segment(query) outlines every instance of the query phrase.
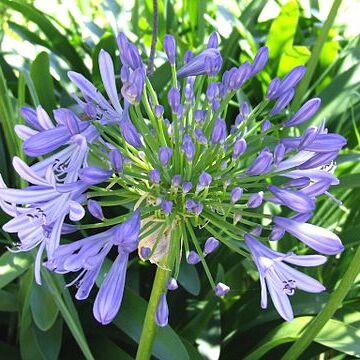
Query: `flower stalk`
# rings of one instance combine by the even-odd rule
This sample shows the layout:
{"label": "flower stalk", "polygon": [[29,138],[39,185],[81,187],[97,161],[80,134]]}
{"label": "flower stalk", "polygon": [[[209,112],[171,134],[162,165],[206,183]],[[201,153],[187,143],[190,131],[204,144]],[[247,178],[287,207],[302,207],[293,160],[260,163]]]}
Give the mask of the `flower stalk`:
{"label": "flower stalk", "polygon": [[177,226],[174,226],[171,234],[171,238],[169,250],[166,260],[164,262],[163,266],[158,266],[156,272],[148,305],[145,317],[142,331],[136,356],[136,360],[145,360],[150,359],[154,342],[158,327],[155,321],[155,316],[160,298],[163,293],[166,292],[167,286],[166,286],[169,280],[173,266],[175,254],[175,250],[180,240],[180,233]]}

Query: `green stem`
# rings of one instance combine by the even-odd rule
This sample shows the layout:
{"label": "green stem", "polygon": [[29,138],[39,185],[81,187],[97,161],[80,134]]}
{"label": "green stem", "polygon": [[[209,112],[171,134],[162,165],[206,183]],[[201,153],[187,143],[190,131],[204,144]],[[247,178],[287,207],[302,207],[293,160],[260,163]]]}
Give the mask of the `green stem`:
{"label": "green stem", "polygon": [[161,295],[166,289],[166,285],[170,276],[173,265],[175,253],[174,250],[176,243],[180,239],[178,227],[176,224],[172,232],[171,241],[169,248],[169,252],[163,268],[158,266],[157,269],[150,297],[146,313],[143,327],[136,356],[136,360],[147,360],[151,358],[153,344],[156,336],[157,328],[155,321],[155,316],[159,300]]}
{"label": "green stem", "polygon": [[322,28],[315,44],[313,48],[312,53],[310,59],[307,64],[307,70],[305,75],[299,85],[294,99],[291,106],[291,110],[297,109],[300,105],[305,94],[309,86],[319,60],[320,54],[328,36],[330,30],[342,1],[343,0],[334,0],[333,4],[326,20]]}
{"label": "green stem", "polygon": [[341,306],[342,302],[346,296],[360,271],[360,246],[359,246],[350,264],[338,286],[331,296],[328,302],[323,309],[309,325],[305,328],[304,332],[301,336],[289,349],[282,358],[282,360],[286,360],[297,359],[304,352],[321,330],[332,317],[335,313],[337,309]]}

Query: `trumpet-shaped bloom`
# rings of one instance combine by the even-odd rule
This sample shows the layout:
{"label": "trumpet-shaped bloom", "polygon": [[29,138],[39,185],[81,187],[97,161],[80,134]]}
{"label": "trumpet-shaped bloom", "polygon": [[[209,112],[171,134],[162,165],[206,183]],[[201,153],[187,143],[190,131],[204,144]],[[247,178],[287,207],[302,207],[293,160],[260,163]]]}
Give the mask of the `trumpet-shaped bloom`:
{"label": "trumpet-shaped bloom", "polygon": [[294,294],[297,289],[312,293],[318,293],[324,291],[325,287],[316,280],[305,274],[292,268],[288,264],[308,267],[321,265],[326,262],[326,257],[319,255],[308,255],[300,256],[293,253],[284,254],[272,250],[268,248],[251,235],[248,234],[244,236],[246,244],[251,252],[254,261],[259,272],[261,288],[261,308],[267,308],[268,304],[267,292],[269,292],[273,303],[280,316],[290,322],[293,318],[293,312],[289,298]]}

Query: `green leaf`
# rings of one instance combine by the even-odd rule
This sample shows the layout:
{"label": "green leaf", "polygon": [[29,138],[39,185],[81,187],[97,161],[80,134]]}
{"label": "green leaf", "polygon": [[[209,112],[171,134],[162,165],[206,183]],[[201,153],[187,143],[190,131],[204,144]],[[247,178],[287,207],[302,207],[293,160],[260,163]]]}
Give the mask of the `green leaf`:
{"label": "green leaf", "polygon": [[346,189],[351,188],[355,188],[360,187],[360,174],[358,173],[354,173],[356,174],[346,174],[339,177],[340,183],[336,188],[337,189],[342,188]]}
{"label": "green leaf", "polygon": [[186,261],[182,261],[178,278],[179,283],[190,293],[195,296],[199,295],[200,291],[200,279],[197,271],[195,267],[188,264],[187,263]]}
{"label": "green leaf", "polygon": [[18,311],[17,297],[12,293],[4,290],[0,290],[0,311],[9,312],[14,312]]}
{"label": "green leaf", "polygon": [[19,276],[26,270],[28,269],[32,262],[32,259],[29,253],[17,253],[5,252],[0,258],[0,289],[4,287],[15,279]]}
{"label": "green leaf", "polygon": [[35,336],[32,325],[30,320],[30,324],[28,324],[21,326],[19,339],[21,356],[22,360],[32,360],[37,359],[42,360],[43,358],[40,348]]}
{"label": "green leaf", "polygon": [[332,81],[319,95],[322,101],[321,107],[313,119],[312,123],[317,124],[321,122],[324,118],[327,119],[327,124],[330,124],[348,108],[351,97],[359,87],[360,69],[360,65],[357,64],[339,75],[333,78]]}
{"label": "green leaf", "polygon": [[89,73],[80,56],[75,49],[70,43],[67,37],[59,32],[59,31],[52,23],[46,15],[31,5],[18,1],[0,0],[0,2],[12,9],[19,12],[28,20],[36,24],[43,32],[51,45],[51,50],[58,55],[66,59],[74,70],[80,72],[85,76],[89,77]]}
{"label": "green leaf", "polygon": [[292,48],[298,22],[299,18],[299,6],[297,1],[290,1],[283,6],[282,5],[281,11],[278,17],[272,22],[266,44],[269,48],[269,56],[273,63],[275,70],[277,67],[278,59],[280,59],[282,54]]}
{"label": "green leaf", "polygon": [[311,52],[312,53],[309,61],[307,65],[307,70],[304,77],[299,84],[296,93],[295,97],[291,105],[291,109],[296,109],[301,103],[302,99],[306,92],[310,84],[311,80],[313,76],[318,63],[320,54],[323,47],[327,39],[329,32],[334,21],[340,6],[343,0],[333,0],[331,8],[327,18],[321,29],[320,33],[316,40],[315,44]]}
{"label": "green leaf", "polygon": [[117,345],[106,337],[97,335],[96,338],[91,341],[93,345],[94,353],[96,359],[99,360],[132,360],[133,358],[129,355]]}
{"label": "green leaf", "polygon": [[4,139],[7,146],[7,149],[11,158],[16,155],[20,156],[21,152],[21,142],[19,138],[15,135],[14,127],[17,122],[17,114],[15,102],[14,98],[7,85],[2,69],[0,67],[0,119],[3,130],[6,135]]}
{"label": "green leaf", "polygon": [[32,330],[34,334],[39,347],[41,353],[44,360],[49,360],[58,359],[61,347],[62,340],[63,322],[62,318],[58,318],[54,323],[52,327],[46,331],[42,331],[38,329],[34,324]]}
{"label": "green leaf", "polygon": [[43,282],[46,284],[50,291],[57,306],[75,339],[76,340],[86,359],[94,359],[93,355],[92,355],[88,345],[76,311],[67,288],[64,288],[62,282],[56,277],[55,277],[45,270],[42,273]]}
{"label": "green leaf", "polygon": [[27,28],[24,26],[18,24],[11,21],[8,21],[7,25],[8,24],[9,28],[19,35],[24,40],[30,41],[29,42],[34,45],[37,44],[47,48],[51,49],[51,45],[45,40],[44,40],[38,36],[35,32],[31,31]]}
{"label": "green leaf", "polygon": [[0,354],[7,354],[7,358],[13,360],[21,360],[21,358],[18,349],[2,341],[0,341]]}
{"label": "green leaf", "polygon": [[52,78],[50,74],[49,59],[47,52],[41,52],[32,63],[31,68],[30,74],[38,96],[41,106],[46,110],[48,114],[52,114],[52,110],[56,108],[56,102],[53,82]]}
{"label": "green leaf", "polygon": [[54,301],[51,293],[45,284],[41,285],[34,284],[32,291],[30,303],[33,319],[36,325],[40,330],[45,331],[51,328],[55,322],[59,311],[57,306]]}
{"label": "green leaf", "polygon": [[[128,288],[126,288],[120,311],[116,318],[114,319],[113,323],[123,331],[136,342],[139,342],[145,316],[147,303],[133,291]],[[175,360],[185,360],[190,358],[184,345],[181,341],[179,337],[169,325],[163,328],[159,328],[155,339],[152,354],[161,360],[166,360],[170,359]]]}
{"label": "green leaf", "polygon": [[[360,337],[360,329],[345,323],[338,320],[330,319],[322,330],[317,335],[313,341],[333,349],[353,356],[360,357],[360,342],[354,340]],[[260,359],[268,352],[272,349],[282,344],[292,342],[301,337],[301,333],[314,317],[305,316],[303,317],[296,318],[291,322],[287,323],[283,323],[272,331],[270,333],[262,342],[262,345],[250,354],[243,360],[255,360]]]}
{"label": "green leaf", "polygon": [[280,61],[277,73],[278,76],[282,77],[286,74],[292,69],[297,66],[305,64],[311,56],[311,53],[307,47],[303,46],[294,46],[287,49],[281,54]]}

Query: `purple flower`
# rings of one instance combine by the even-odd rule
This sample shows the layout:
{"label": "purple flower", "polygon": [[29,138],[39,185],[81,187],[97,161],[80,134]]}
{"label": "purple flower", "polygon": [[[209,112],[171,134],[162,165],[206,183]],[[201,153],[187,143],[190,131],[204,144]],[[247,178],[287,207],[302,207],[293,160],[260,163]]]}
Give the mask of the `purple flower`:
{"label": "purple flower", "polygon": [[186,158],[189,162],[192,161],[195,155],[195,146],[191,138],[188,134],[185,134],[184,137],[182,146],[182,150],[183,150],[186,157]]}
{"label": "purple flower", "polygon": [[194,133],[195,135],[196,141],[200,144],[206,145],[207,143],[207,139],[203,132],[200,128],[196,128]]}
{"label": "purple flower", "polygon": [[331,185],[331,180],[327,179],[323,179],[316,182],[311,184],[312,185],[307,186],[300,190],[302,193],[313,198],[314,197],[318,196],[326,192]]}
{"label": "purple flower", "polygon": [[212,176],[208,173],[204,171],[203,170],[199,177],[198,181],[197,188],[196,188],[198,192],[210,186],[210,185],[212,181]]}
{"label": "purple flower", "polygon": [[272,125],[269,119],[266,119],[261,125],[261,130],[262,132],[266,132],[270,129]]}
{"label": "purple flower", "polygon": [[195,77],[190,77],[186,79],[186,83],[184,89],[184,95],[186,102],[191,104],[194,98],[194,85]]}
{"label": "purple flower", "polygon": [[225,296],[230,290],[230,287],[220,282],[216,284],[214,291],[216,296],[219,297]]}
{"label": "purple flower", "polygon": [[180,103],[180,93],[178,89],[173,87],[169,90],[168,95],[168,102],[170,106],[173,113],[177,113]]}
{"label": "purple flower", "polygon": [[259,49],[255,57],[253,62],[251,71],[250,76],[253,76],[262,70],[265,66],[268,60],[269,55],[269,51],[267,47],[265,46]]}
{"label": "purple flower", "polygon": [[170,214],[172,210],[173,206],[173,202],[169,200],[162,200],[161,203],[161,208],[166,215]]}
{"label": "purple flower", "polygon": [[206,241],[204,247],[204,254],[205,256],[213,252],[219,247],[220,243],[218,240],[213,237],[209,237]]}
{"label": "purple flower", "polygon": [[192,250],[193,251],[190,251],[187,257],[187,261],[190,265],[194,265],[197,264],[201,261],[200,257],[196,252]]}
{"label": "purple flower", "polygon": [[140,250],[140,257],[145,260],[149,258],[152,251],[151,248],[147,247],[141,247]]}
{"label": "purple flower", "polygon": [[297,212],[302,213],[307,213],[313,211],[315,208],[315,204],[313,200],[303,192],[280,188],[269,184],[268,188],[273,195],[284,205]]}
{"label": "purple flower", "polygon": [[178,285],[177,281],[173,278],[170,278],[169,283],[168,281],[167,289],[171,291],[173,291],[177,289],[178,289]]}
{"label": "purple flower", "polygon": [[121,89],[121,93],[126,100],[130,103],[132,104],[136,104],[140,102],[142,94],[144,88],[145,78],[145,72],[143,68],[136,68],[130,75],[128,81],[124,83]]}
{"label": "purple flower", "polygon": [[272,167],[273,157],[272,153],[266,148],[262,150],[258,156],[247,170],[247,174],[254,176],[260,175],[266,173],[270,171]]}
{"label": "purple flower", "polygon": [[164,112],[164,107],[161,105],[155,105],[154,109],[154,113],[157,118],[161,118],[163,116]]}
{"label": "purple flower", "polygon": [[97,201],[90,199],[89,199],[87,203],[88,209],[91,215],[100,220],[104,220],[104,217],[103,212],[101,206]]}
{"label": "purple flower", "polygon": [[167,302],[166,298],[166,294],[161,294],[160,297],[157,307],[156,313],[155,316],[155,320],[156,324],[160,327],[164,327],[168,325],[168,321],[169,311]]}
{"label": "purple flower", "polygon": [[[114,67],[112,59],[110,55],[105,51],[102,48],[99,53],[99,68],[104,87],[114,108],[115,108],[117,112],[121,113],[122,109],[119,100],[118,92],[116,86]],[[131,75],[130,78],[131,80]]]}
{"label": "purple flower", "polygon": [[209,84],[207,88],[206,95],[209,102],[212,103],[219,95],[219,90],[218,83],[213,82]]}
{"label": "purple flower", "polygon": [[[134,219],[140,218],[138,211],[122,224],[116,226],[106,231],[74,242],[69,244],[59,246],[55,252],[52,258],[48,260],[47,265],[49,269],[58,273],[64,273],[81,271],[79,275],[75,280],[78,284],[78,289],[75,296],[79,301],[87,298],[91,290],[100,271],[103,262],[106,256],[114,245],[118,245],[118,254],[103,282],[96,297],[93,308],[94,315],[97,320],[103,324],[108,324],[113,320],[119,310],[123,295],[129,253],[133,251],[137,248],[138,238],[140,230],[140,221],[137,221],[137,225],[133,227]],[[129,222],[132,232],[129,231]]]}
{"label": "purple flower", "polygon": [[317,111],[320,106],[321,102],[321,98],[314,98],[312,99],[307,101],[292,117],[283,123],[283,125],[287,127],[296,126],[310,119]]}
{"label": "purple flower", "polygon": [[160,171],[158,169],[154,169],[150,171],[148,175],[150,180],[153,184],[159,184],[161,180]]}
{"label": "purple flower", "polygon": [[303,176],[305,177],[301,177],[293,179],[287,182],[284,186],[287,188],[300,188],[308,186],[310,183],[310,178]]}
{"label": "purple flower", "polygon": [[81,180],[85,183],[89,185],[93,185],[101,183],[109,179],[109,178],[112,174],[112,171],[103,169],[94,166],[90,166],[79,170],[79,176]]}
{"label": "purple flower", "polygon": [[315,127],[309,127],[305,132],[298,146],[299,151],[300,150],[304,150],[307,147],[311,145],[314,141],[318,134],[318,129]]}
{"label": "purple flower", "polygon": [[170,159],[172,155],[172,149],[169,147],[160,147],[159,152],[159,159],[161,164],[165,166],[166,165],[168,164]]}
{"label": "purple flower", "polygon": [[276,77],[269,83],[267,91],[266,96],[269,100],[273,100],[277,98],[277,92],[279,88],[281,81],[278,77]]}
{"label": "purple flower", "polygon": [[288,297],[294,294],[297,288],[304,291],[312,293],[318,293],[325,290],[324,286],[316,280],[290,267],[287,263],[300,266],[317,266],[326,262],[326,257],[318,255],[307,255],[299,256],[292,253],[285,254],[274,251],[268,248],[254,238],[254,237],[246,233],[245,238],[246,244],[251,252],[252,256],[260,275],[261,293],[261,307],[266,309],[268,304],[267,297],[268,290],[276,309],[285,320],[290,321],[293,319],[293,313],[290,302]]}
{"label": "purple flower", "polygon": [[115,232],[116,232],[114,240],[114,244],[119,246],[122,250],[130,253],[136,249],[140,232],[140,224],[141,220],[140,211],[136,210],[127,220],[115,228]]}
{"label": "purple flower", "polygon": [[171,184],[176,188],[180,186],[182,178],[181,175],[177,174],[178,175],[174,175],[172,178]]}
{"label": "purple flower", "polygon": [[[4,183],[0,188],[0,205],[3,210],[13,218],[3,226],[4,231],[11,233],[17,233],[20,243],[16,245],[20,251],[28,251],[39,246],[38,254],[35,263],[35,276],[37,283],[41,283],[40,275],[41,257],[42,252],[46,249],[48,259],[52,257],[55,250],[59,245],[62,227],[66,216],[72,221],[78,221],[84,216],[85,212],[81,204],[84,199],[82,195],[88,186],[82,182],[71,183],[68,185],[57,182],[55,175],[52,171],[52,165],[49,166],[46,177],[42,177],[18,158],[14,157],[13,164],[15,169],[22,178],[32,184],[24,189],[14,189],[6,188]],[[71,181],[76,177],[78,173],[76,168],[74,168],[75,174],[71,174],[65,177]]]}
{"label": "purple flower", "polygon": [[273,226],[271,233],[270,232],[269,240],[273,241],[277,241],[281,239],[285,234],[285,230],[280,227],[276,226]]}
{"label": "purple flower", "polygon": [[121,32],[118,35],[117,39],[117,43],[120,51],[120,57],[122,64],[127,66],[133,70],[135,70],[138,68],[143,68],[144,66],[138,51],[137,47],[129,42],[125,35]]}
{"label": "purple flower", "polygon": [[283,93],[282,94],[278,99],[274,106],[270,112],[270,115],[273,116],[279,113],[290,103],[294,96],[295,92],[293,88],[292,88],[287,91]]}
{"label": "purple flower", "polygon": [[303,66],[297,66],[288,73],[281,81],[278,87],[278,89],[276,93],[277,97],[279,97],[295,87],[302,78],[306,72],[306,68]]}
{"label": "purple flower", "polygon": [[79,99],[75,94],[72,95],[75,100],[88,117],[95,120],[108,121],[114,121],[114,119],[118,119],[122,114],[122,109],[116,100],[117,95],[114,94],[113,82],[115,78],[115,75],[111,66],[112,65],[106,55],[102,54],[104,64],[101,68],[101,74],[105,89],[108,93],[109,98],[113,100],[116,107],[110,105],[110,104],[102,94],[96,88],[93,84],[82,75],[72,71],[68,72],[68,76],[73,83],[80,89],[84,100]]}
{"label": "purple flower", "polygon": [[242,154],[244,154],[247,148],[247,145],[245,139],[241,138],[235,141],[232,155],[232,159],[235,160],[239,158]]}
{"label": "purple flower", "polygon": [[260,192],[252,194],[249,198],[247,203],[247,207],[252,208],[256,208],[260,206],[262,204],[263,200],[263,191],[260,191]]}
{"label": "purple flower", "polygon": [[175,38],[171,35],[167,35],[169,34],[165,35],[163,42],[163,46],[168,59],[171,65],[175,65],[176,55],[176,47]]}
{"label": "purple flower", "polygon": [[38,132],[32,132],[33,135],[27,136],[24,142],[23,147],[24,152],[29,156],[35,157],[44,155],[55,150],[71,141],[72,136],[85,131],[89,126],[89,124],[80,121],[70,110],[64,109],[59,109],[56,111],[57,119],[62,122],[55,128],[46,112],[40,107],[38,107],[36,112],[38,125],[36,125],[42,129]]}
{"label": "purple flower", "polygon": [[244,119],[246,119],[250,113],[251,110],[250,107],[249,103],[247,101],[243,101],[240,106],[239,113],[242,117]]}
{"label": "purple flower", "polygon": [[343,251],[344,247],[341,241],[337,235],[326,229],[310,224],[306,223],[302,223],[294,220],[282,217],[275,216],[273,219],[274,223],[313,249],[321,253],[328,255],[334,255],[339,253]]}
{"label": "purple flower", "polygon": [[191,50],[187,50],[184,55],[184,64],[186,64],[193,58],[193,54]]}
{"label": "purple flower", "polygon": [[217,119],[216,119],[214,124],[212,133],[211,140],[213,144],[220,144],[224,143],[227,133],[226,128],[226,124],[224,120],[225,119],[219,118]]}
{"label": "purple flower", "polygon": [[323,153],[318,153],[313,156],[308,160],[302,163],[298,168],[302,170],[310,169],[319,167],[328,164],[336,158],[338,154],[338,151],[331,151],[333,152]]}
{"label": "purple flower", "polygon": [[124,161],[123,156],[119,150],[117,149],[112,149],[109,153],[109,159],[111,163],[113,169],[119,174],[121,174],[123,171],[123,167]]}
{"label": "purple flower", "polygon": [[191,76],[195,76],[204,74],[208,74],[210,76],[215,76],[220,70],[222,63],[222,58],[219,51],[213,48],[208,48],[198,55],[194,57],[181,68],[177,72],[178,78],[181,78]]}
{"label": "purple flower", "polygon": [[195,110],[194,113],[194,118],[196,123],[201,124],[204,122],[207,112],[207,110]]}
{"label": "purple flower", "polygon": [[278,165],[284,158],[286,149],[284,145],[281,143],[277,145],[274,150],[274,161],[275,165]]}
{"label": "purple flower", "polygon": [[188,181],[184,181],[186,182],[183,182],[182,186],[182,190],[184,194],[188,193],[191,189],[192,187],[192,183]]}
{"label": "purple flower", "polygon": [[239,201],[243,193],[243,189],[239,187],[236,187],[232,189],[230,194],[231,202],[234,204]]}
{"label": "purple flower", "polygon": [[119,123],[120,130],[123,137],[127,143],[136,148],[139,148],[143,146],[140,135],[137,130],[136,128],[131,121],[128,114],[128,110],[127,107],[124,111],[123,117]]}
{"label": "purple flower", "polygon": [[212,32],[210,35],[207,46],[208,50],[209,48],[213,48],[217,49],[219,45],[219,36],[217,32]]}

